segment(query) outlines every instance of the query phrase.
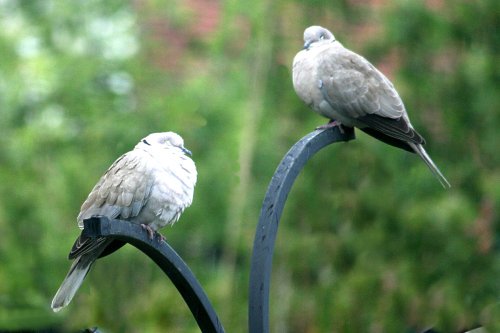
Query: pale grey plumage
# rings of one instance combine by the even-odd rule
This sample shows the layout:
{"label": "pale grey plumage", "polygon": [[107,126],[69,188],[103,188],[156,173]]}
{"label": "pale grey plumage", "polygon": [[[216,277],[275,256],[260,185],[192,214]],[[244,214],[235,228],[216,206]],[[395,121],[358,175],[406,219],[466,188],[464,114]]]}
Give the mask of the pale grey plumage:
{"label": "pale grey plumage", "polygon": [[[79,228],[83,228],[83,221],[93,216],[103,216],[125,220],[145,225],[155,231],[166,225],[176,223],[185,208],[191,205],[197,178],[197,172],[194,162],[188,157],[190,153],[184,146],[183,138],[172,132],[150,134],[139,142],[132,151],[126,153],[116,160],[96,184],[83,204],[77,219]],[[51,306],[54,311],[58,311],[69,303],[78,289],[93,263],[112,241],[104,238],[92,239],[78,237],[69,255],[69,259],[75,259],[64,281],[54,297]]]}
{"label": "pale grey plumage", "polygon": [[425,139],[412,127],[403,103],[392,83],[379,71],[363,57],[343,47],[329,30],[319,26],[311,26],[304,31],[304,49],[297,53],[293,61],[293,83],[295,91],[302,100],[316,112],[323,116],[349,127],[357,127],[369,134],[382,141],[395,146],[418,154],[445,188],[451,186],[424,150]]}

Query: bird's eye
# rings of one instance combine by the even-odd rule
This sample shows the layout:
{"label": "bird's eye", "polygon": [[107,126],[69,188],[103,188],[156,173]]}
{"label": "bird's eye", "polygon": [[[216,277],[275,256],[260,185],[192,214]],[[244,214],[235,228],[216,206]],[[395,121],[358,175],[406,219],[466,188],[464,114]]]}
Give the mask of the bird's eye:
{"label": "bird's eye", "polygon": [[146,144],[147,145],[151,145],[146,141],[148,140],[143,139],[142,142]]}
{"label": "bird's eye", "polygon": [[320,36],[320,40],[324,40],[325,39],[325,35],[321,34]]}

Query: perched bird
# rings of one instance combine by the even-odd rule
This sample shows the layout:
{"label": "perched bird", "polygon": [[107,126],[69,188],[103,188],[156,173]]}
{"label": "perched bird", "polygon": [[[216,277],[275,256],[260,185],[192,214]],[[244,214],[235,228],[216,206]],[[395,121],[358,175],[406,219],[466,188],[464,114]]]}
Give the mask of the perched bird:
{"label": "perched bird", "polygon": [[[100,179],[83,204],[77,219],[79,228],[83,229],[83,221],[93,216],[105,216],[109,218],[125,220],[142,225],[153,238],[153,232],[166,225],[176,223],[185,208],[191,205],[195,186],[197,179],[197,171],[194,163],[190,157],[191,152],[184,147],[183,139],[177,134],[172,132],[150,134],[140,141],[133,150],[126,153],[117,159]],[[55,312],[69,304],[95,260],[101,255],[111,243],[112,239],[104,238],[84,238],[80,236],[75,242],[68,257],[75,260],[62,284],[54,297],[51,306]]]}
{"label": "perched bird", "polygon": [[386,143],[419,155],[439,181],[446,188],[450,188],[449,183],[431,159],[424,149],[425,139],[412,127],[403,103],[392,83],[385,76],[363,57],[345,48],[338,42],[330,31],[320,26],[310,26],[304,32],[304,49],[297,53],[293,61],[293,83],[295,91],[302,100],[315,111],[332,121],[321,128],[339,125],[358,128],[370,135]]}

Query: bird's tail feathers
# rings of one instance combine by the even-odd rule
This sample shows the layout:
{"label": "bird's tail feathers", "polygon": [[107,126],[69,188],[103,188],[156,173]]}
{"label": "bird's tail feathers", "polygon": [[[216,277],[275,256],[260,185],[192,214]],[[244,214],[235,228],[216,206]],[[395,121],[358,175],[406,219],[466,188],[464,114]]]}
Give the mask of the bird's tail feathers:
{"label": "bird's tail feathers", "polygon": [[408,143],[413,149],[421,158],[423,160],[430,170],[438,180],[445,189],[450,188],[451,186],[447,179],[444,176],[439,169],[434,163],[430,157],[422,146],[423,145],[412,143],[413,142],[408,142]]}
{"label": "bird's tail feathers", "polygon": [[98,258],[92,254],[88,255],[88,254],[76,258],[71,267],[68,273],[57,292],[52,301],[51,306],[54,312],[58,312],[63,308],[68,305],[81,285],[85,277],[89,271],[93,262]]}

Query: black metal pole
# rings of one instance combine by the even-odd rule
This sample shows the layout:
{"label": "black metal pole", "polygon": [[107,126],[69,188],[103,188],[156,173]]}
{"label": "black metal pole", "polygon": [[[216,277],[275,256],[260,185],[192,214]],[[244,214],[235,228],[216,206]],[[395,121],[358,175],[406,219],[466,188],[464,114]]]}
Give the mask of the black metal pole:
{"label": "black metal pole", "polygon": [[182,296],[192,313],[202,332],[219,333],[224,333],[224,329],[216,313],[203,289],[187,265],[177,253],[171,248],[167,242],[160,239],[160,235],[156,234],[153,239],[149,239],[148,233],[139,225],[127,221],[119,220],[112,220],[105,217],[95,217],[84,221],[84,229],[81,233],[87,237],[111,237],[115,239],[129,243],[148,255],[164,272],[170,279]]}
{"label": "black metal pole", "polygon": [[273,176],[264,199],[254,241],[250,275],[249,292],[249,310],[248,325],[250,333],[269,333],[269,293],[273,251],[279,223],[286,199],[296,178],[308,160],[317,152],[324,147],[332,143],[353,140],[355,137],[353,128],[344,128],[343,133],[337,126],[328,129],[315,131],[305,136],[293,146],[283,158]]}

